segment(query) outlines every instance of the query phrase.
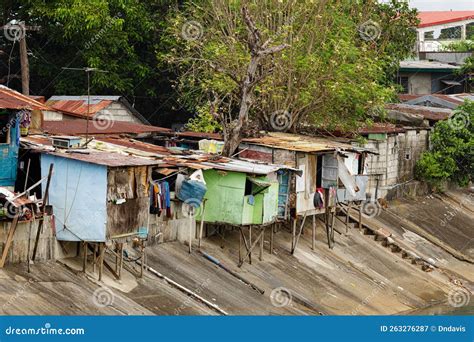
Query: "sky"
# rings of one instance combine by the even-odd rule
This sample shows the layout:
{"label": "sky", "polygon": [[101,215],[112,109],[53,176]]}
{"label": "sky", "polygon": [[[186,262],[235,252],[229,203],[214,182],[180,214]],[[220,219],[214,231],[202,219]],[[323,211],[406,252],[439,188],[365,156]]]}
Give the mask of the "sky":
{"label": "sky", "polygon": [[453,10],[474,10],[474,0],[409,0],[410,6],[416,8],[420,11],[432,11]]}

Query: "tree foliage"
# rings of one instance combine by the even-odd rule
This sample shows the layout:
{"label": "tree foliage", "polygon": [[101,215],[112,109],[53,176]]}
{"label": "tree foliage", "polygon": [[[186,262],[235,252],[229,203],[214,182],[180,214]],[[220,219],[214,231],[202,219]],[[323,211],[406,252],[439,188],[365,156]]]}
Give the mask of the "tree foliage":
{"label": "tree foliage", "polygon": [[437,123],[431,136],[431,147],[430,151],[423,153],[416,166],[416,173],[418,178],[426,181],[436,187],[440,187],[442,183],[447,181],[454,182],[462,186],[466,186],[474,177],[474,102],[467,100],[463,105],[458,107],[452,117],[445,121],[441,121]]}
{"label": "tree foliage", "polygon": [[[410,10],[405,2],[394,1],[382,4],[371,0],[362,1],[290,0],[283,1],[239,0],[206,0],[198,2],[190,1],[170,15],[162,44],[171,47],[158,56],[163,62],[174,67],[179,76],[176,86],[183,104],[189,108],[206,107],[224,127],[235,118],[242,103],[242,86],[252,55],[248,45],[249,36],[241,12],[243,6],[247,6],[262,40],[272,46],[287,44],[286,48],[264,60],[259,64],[252,95],[254,100],[249,112],[250,128],[274,129],[271,120],[272,113],[288,113],[290,118],[288,127],[294,131],[307,124],[352,129],[359,123],[364,121],[371,110],[382,107],[383,103],[394,95],[394,89],[390,83],[399,60],[409,55],[415,41],[415,33],[411,28],[417,25],[416,11]],[[222,112],[227,119],[222,121]]]}
{"label": "tree foliage", "polygon": [[[168,102],[169,94],[172,90],[169,84],[167,71],[157,69],[156,48],[159,37],[160,26],[170,5],[177,1],[151,0],[144,1],[130,0],[62,0],[54,1],[32,0],[6,1],[3,5],[3,24],[12,20],[23,21],[29,26],[39,26],[40,31],[27,31],[27,41],[29,53],[31,81],[31,93],[35,95],[83,95],[86,91],[85,75],[79,72],[63,70],[62,67],[95,67],[108,73],[95,73],[91,75],[92,93],[103,95],[116,94],[127,96],[131,103],[136,103],[144,113],[153,112],[161,103]],[[6,64],[11,50],[10,74],[19,74],[18,45],[6,39],[1,35],[0,40],[4,53],[0,57]],[[8,86],[19,88],[19,80],[13,80]],[[1,70],[7,75],[7,67]]]}

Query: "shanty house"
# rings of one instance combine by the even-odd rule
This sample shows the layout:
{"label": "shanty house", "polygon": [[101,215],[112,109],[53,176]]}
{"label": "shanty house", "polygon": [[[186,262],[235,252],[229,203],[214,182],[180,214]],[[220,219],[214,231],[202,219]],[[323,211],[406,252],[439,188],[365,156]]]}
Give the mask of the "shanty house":
{"label": "shanty house", "polygon": [[[316,207],[314,198],[321,189],[340,188],[338,201],[353,200],[365,200],[365,184],[367,180],[365,173],[365,160],[368,149],[361,148],[347,143],[320,137],[313,137],[294,134],[272,132],[264,137],[247,139],[241,144],[239,156],[246,158],[293,167],[300,171],[302,177],[292,178],[282,173],[278,179],[280,184],[279,203],[281,219],[287,219],[288,215],[282,215],[291,211],[295,216],[309,216],[324,213],[326,204],[334,205],[336,198],[329,193],[321,195],[324,205]],[[286,196],[294,200],[289,202],[289,207],[285,208],[282,202]]]}
{"label": "shanty house", "polygon": [[[369,155],[366,160],[367,166],[367,174],[369,178],[367,189],[375,199],[382,198],[386,198],[390,199],[400,197],[405,193],[411,193],[410,187],[415,178],[415,167],[416,161],[420,158],[422,153],[428,149],[429,145],[429,136],[431,129],[430,127],[418,127],[408,126],[398,127],[392,124],[375,124],[369,128],[363,128],[358,132],[369,140],[364,146],[377,151],[377,154]],[[416,188],[412,189],[416,192]]]}
{"label": "shanty house", "polygon": [[102,151],[91,150],[79,151],[66,153],[68,151],[49,151],[42,154],[41,160],[42,177],[48,170],[50,165],[54,164],[54,176],[51,182],[49,203],[53,206],[56,223],[56,235],[58,240],[67,241],[78,241],[105,242],[125,234],[137,233],[140,227],[146,227],[149,207],[148,184],[149,170],[148,166],[155,165],[157,161]]}
{"label": "shanty house", "polygon": [[229,224],[238,226],[243,225],[254,225],[269,224],[277,221],[278,211],[278,196],[279,186],[277,178],[281,169],[287,171],[287,168],[279,166],[259,164],[241,160],[233,160],[224,164],[212,163],[212,169],[202,171],[207,187],[205,198],[205,207],[204,212],[197,220],[201,220],[203,215],[205,223]]}
{"label": "shanty house", "polygon": [[53,96],[45,103],[53,109],[51,110],[43,111],[43,121],[56,121],[82,119],[92,119],[110,121],[122,121],[140,124],[149,125],[149,123],[128,101],[124,96],[107,96],[91,95],[89,99],[88,96]]}
{"label": "shanty house", "polygon": [[453,94],[462,92],[463,88],[463,84],[459,76],[456,75],[456,72],[459,68],[459,66],[433,61],[401,61],[399,71],[397,77],[397,82],[403,89],[403,93],[408,94],[430,94],[434,93]]}
{"label": "shanty house", "polygon": [[0,85],[0,174],[0,186],[14,187],[17,176],[17,170],[19,146],[20,128],[20,124],[23,118],[29,119],[32,111],[37,110],[48,109],[43,104],[11,89]]}

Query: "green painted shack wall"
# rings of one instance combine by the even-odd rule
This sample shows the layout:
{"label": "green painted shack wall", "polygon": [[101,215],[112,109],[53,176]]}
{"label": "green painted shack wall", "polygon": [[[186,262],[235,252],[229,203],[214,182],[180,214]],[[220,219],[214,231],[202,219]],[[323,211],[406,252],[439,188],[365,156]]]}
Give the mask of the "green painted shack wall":
{"label": "green painted shack wall", "polygon": [[[246,173],[230,172],[220,173],[215,170],[205,170],[203,173],[207,187],[207,191],[205,197],[206,201],[204,213],[204,221],[212,223],[217,222],[234,224],[238,225],[242,224],[243,210],[243,201],[245,190]],[[199,220],[203,219],[200,213],[195,219]]]}
{"label": "green painted shack wall", "polygon": [[[273,181],[271,186],[254,196],[254,205],[249,205],[248,200],[249,196],[245,195],[246,174],[237,172],[219,172],[215,170],[203,170],[204,177],[207,187],[207,191],[205,195],[206,202],[204,214],[204,221],[210,223],[226,223],[238,225],[259,224],[271,222],[277,217],[278,211],[278,197],[279,185],[277,181]],[[196,218],[199,222],[202,218],[202,212]],[[266,177],[257,177],[262,180],[269,181]]]}
{"label": "green painted shack wall", "polygon": [[279,188],[279,184],[280,183],[276,182],[270,186],[265,194],[263,204],[263,223],[268,223],[273,221],[277,218],[278,214],[278,202]]}
{"label": "green painted shack wall", "polygon": [[249,224],[253,224],[254,216],[254,205],[250,205],[248,202],[248,200],[250,196],[244,196],[243,210],[242,223],[242,224],[246,225]]}

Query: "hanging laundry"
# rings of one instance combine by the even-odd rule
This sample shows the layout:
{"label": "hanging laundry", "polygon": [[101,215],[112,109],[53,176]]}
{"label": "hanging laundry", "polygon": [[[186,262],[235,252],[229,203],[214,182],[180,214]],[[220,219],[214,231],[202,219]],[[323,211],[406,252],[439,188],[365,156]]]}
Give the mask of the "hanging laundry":
{"label": "hanging laundry", "polygon": [[166,210],[166,214],[169,219],[172,215],[171,214],[171,205],[170,190],[168,181],[164,181],[160,183],[162,199],[162,210]]}
{"label": "hanging laundry", "polygon": [[152,181],[150,188],[150,213],[160,216],[163,211],[167,211],[166,212],[167,217],[171,217],[171,200],[169,183],[167,181],[157,182]]}

